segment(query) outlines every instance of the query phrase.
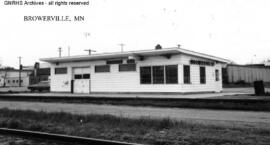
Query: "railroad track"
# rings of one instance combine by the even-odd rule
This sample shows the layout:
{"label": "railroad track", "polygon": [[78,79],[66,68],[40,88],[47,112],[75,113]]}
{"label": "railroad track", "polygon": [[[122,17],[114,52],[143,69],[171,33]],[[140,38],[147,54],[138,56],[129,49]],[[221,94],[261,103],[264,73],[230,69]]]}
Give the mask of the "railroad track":
{"label": "railroad track", "polygon": [[65,135],[59,134],[55,134],[42,132],[23,130],[16,129],[0,128],[0,134],[4,135],[8,135],[17,136],[24,138],[37,139],[47,140],[60,142],[65,143],[73,144],[90,145],[139,145],[141,144],[123,142],[108,140],[99,139],[82,137]]}

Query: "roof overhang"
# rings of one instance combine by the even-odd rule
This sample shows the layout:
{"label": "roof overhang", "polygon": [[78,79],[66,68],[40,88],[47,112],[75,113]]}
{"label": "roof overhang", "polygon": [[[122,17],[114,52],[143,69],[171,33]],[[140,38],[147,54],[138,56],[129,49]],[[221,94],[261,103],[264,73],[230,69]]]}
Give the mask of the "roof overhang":
{"label": "roof overhang", "polygon": [[39,60],[44,61],[49,63],[66,62],[70,62],[83,61],[87,61],[104,60],[113,59],[122,58],[137,57],[151,56],[168,55],[178,54],[180,53],[178,50],[174,49],[162,49],[158,50],[149,50],[135,51],[123,52],[109,53],[95,54],[89,55],[71,56],[62,57],[46,58],[42,58]]}
{"label": "roof overhang", "polygon": [[184,49],[176,48],[165,48],[167,49],[149,50],[142,50],[136,51],[120,52],[110,53],[94,54],[90,55],[70,56],[61,57],[45,58],[41,58],[40,60],[45,62],[52,63],[74,62],[83,61],[88,61],[103,60],[124,58],[128,58],[132,57],[135,58],[139,58],[147,56],[164,56],[168,58],[172,55],[178,54],[182,53],[183,54],[204,58],[223,63],[230,63],[231,61],[217,57],[205,54],[192,51]]}
{"label": "roof overhang", "polygon": [[205,58],[208,59],[222,63],[226,63],[227,64],[233,62],[231,61],[230,60],[218,57],[206,54],[193,51],[185,49],[181,49],[183,48],[179,49],[179,50],[181,53],[197,57]]}

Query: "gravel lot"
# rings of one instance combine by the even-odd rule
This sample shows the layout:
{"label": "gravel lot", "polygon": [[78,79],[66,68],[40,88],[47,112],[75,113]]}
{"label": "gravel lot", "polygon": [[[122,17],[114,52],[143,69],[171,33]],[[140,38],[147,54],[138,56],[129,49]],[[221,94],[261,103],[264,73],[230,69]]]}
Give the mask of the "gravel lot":
{"label": "gravel lot", "polygon": [[82,104],[77,104],[55,103],[48,103],[26,102],[0,101],[0,108],[4,108],[24,110],[44,111],[49,112],[67,112],[75,114],[109,114],[118,116],[129,117],[134,118],[143,116],[155,118],[163,118],[167,117],[179,120],[190,120],[213,121],[220,121],[229,123],[234,122],[249,124],[255,123],[256,125],[260,125],[264,127],[270,127],[270,112],[264,112],[242,111],[215,110],[199,109],[189,109],[167,108],[143,107],[120,106],[106,105]]}

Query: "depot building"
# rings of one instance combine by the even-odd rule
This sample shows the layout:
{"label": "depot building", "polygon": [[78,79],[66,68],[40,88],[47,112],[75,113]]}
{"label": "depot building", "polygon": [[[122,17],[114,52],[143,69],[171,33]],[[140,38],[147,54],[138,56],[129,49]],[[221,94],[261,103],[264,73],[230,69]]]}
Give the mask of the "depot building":
{"label": "depot building", "polygon": [[51,74],[50,78],[51,92],[90,93],[161,93],[177,93],[200,92],[218,92],[222,91],[222,77],[221,68],[231,61],[213,56],[175,47],[177,48],[173,48],[146,50],[123,52],[108,53],[77,56],[56,57],[50,58],[39,59],[50,64],[50,68]]}

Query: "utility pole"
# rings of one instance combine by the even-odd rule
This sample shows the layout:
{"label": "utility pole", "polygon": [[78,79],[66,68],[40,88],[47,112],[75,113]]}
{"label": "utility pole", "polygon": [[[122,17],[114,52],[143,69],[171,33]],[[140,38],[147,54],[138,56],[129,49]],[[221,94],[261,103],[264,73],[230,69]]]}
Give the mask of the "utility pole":
{"label": "utility pole", "polygon": [[119,44],[118,44],[121,48],[121,52],[125,51],[123,49],[123,47],[126,45],[122,43],[121,43]]}
{"label": "utility pole", "polygon": [[95,50],[89,49],[84,50],[89,52],[88,53],[90,56],[91,54],[91,52],[97,52]]}
{"label": "utility pole", "polygon": [[85,32],[84,35],[86,38],[90,36],[90,33],[89,32]]}
{"label": "utility pole", "polygon": [[60,46],[58,49],[59,55],[60,58],[61,56],[62,48]]}
{"label": "utility pole", "polygon": [[19,56],[18,59],[19,57],[19,87],[21,87],[21,69],[22,71],[21,58],[23,57]]}
{"label": "utility pole", "polygon": [[70,56],[70,46],[68,46],[68,56]]}

